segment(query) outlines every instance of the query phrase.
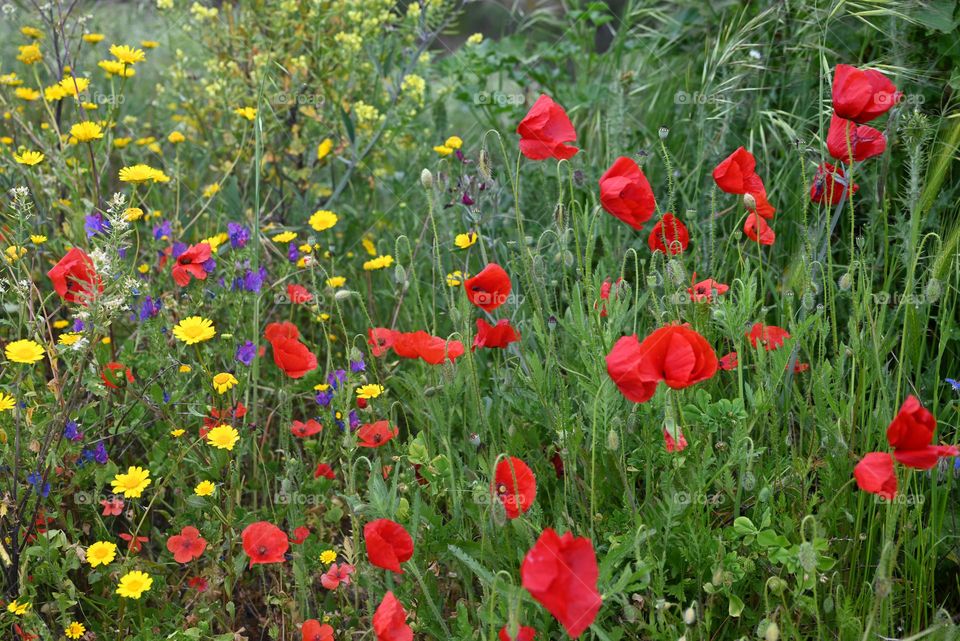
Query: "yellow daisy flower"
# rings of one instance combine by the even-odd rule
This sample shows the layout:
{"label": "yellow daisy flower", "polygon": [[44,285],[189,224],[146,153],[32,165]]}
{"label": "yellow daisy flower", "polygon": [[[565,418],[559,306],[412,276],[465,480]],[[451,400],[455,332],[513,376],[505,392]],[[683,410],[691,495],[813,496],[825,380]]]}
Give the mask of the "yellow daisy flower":
{"label": "yellow daisy flower", "polygon": [[86,562],[92,567],[109,564],[115,559],[117,548],[116,544],[106,541],[98,541],[89,546],[86,551]]}
{"label": "yellow daisy flower", "polygon": [[16,404],[16,399],[12,396],[4,392],[0,392],[0,412],[8,411],[14,408]]}
{"label": "yellow daisy flower", "polygon": [[385,389],[382,385],[376,384],[366,384],[357,388],[356,393],[357,397],[361,399],[375,399],[384,393]]}
{"label": "yellow daisy flower", "polygon": [[206,438],[210,445],[218,449],[232,450],[239,439],[239,434],[237,430],[231,426],[224,424],[214,428],[207,433]]}
{"label": "yellow daisy flower", "polygon": [[457,234],[454,241],[456,246],[461,249],[465,249],[470,247],[476,243],[479,237],[475,232],[470,232],[466,233]]}
{"label": "yellow daisy flower", "polygon": [[391,255],[383,255],[364,262],[363,266],[363,270],[370,271],[382,269],[389,267],[395,262]]}
{"label": "yellow daisy flower", "polygon": [[213,495],[215,493],[216,487],[214,483],[208,480],[205,480],[196,485],[194,489],[194,494],[197,496],[204,497]]}
{"label": "yellow daisy flower", "polygon": [[216,330],[211,320],[197,316],[193,316],[182,320],[174,327],[173,332],[174,336],[188,345],[192,345],[198,343],[211,339],[216,335]]}
{"label": "yellow daisy flower", "polygon": [[126,473],[118,473],[111,482],[114,493],[121,494],[127,498],[139,498],[152,481],[149,477],[150,471],[138,466],[129,466]]}
{"label": "yellow daisy flower", "polygon": [[134,48],[126,45],[112,45],[109,50],[110,52],[118,61],[127,65],[132,65],[145,60],[145,54],[143,50]]}
{"label": "yellow daisy flower", "polygon": [[287,232],[282,232],[273,236],[272,240],[279,243],[288,243],[292,241],[297,238],[297,233],[292,231],[285,231]]}
{"label": "yellow daisy flower", "polygon": [[9,343],[5,349],[5,354],[8,359],[16,363],[27,364],[32,364],[42,359],[45,353],[43,347],[35,341],[27,339],[23,339]]}
{"label": "yellow daisy flower", "polygon": [[70,129],[70,136],[78,142],[88,142],[103,138],[103,131],[99,124],[89,121],[74,124]]}
{"label": "yellow daisy flower", "polygon": [[320,560],[322,564],[328,565],[332,563],[336,560],[337,556],[336,551],[329,549],[321,552],[320,556]]}
{"label": "yellow daisy flower", "polygon": [[325,138],[324,140],[320,142],[317,148],[317,160],[320,161],[324,159],[328,155],[332,149],[333,145],[333,141],[329,138]]}
{"label": "yellow daisy flower", "polygon": [[236,386],[239,382],[232,373],[225,372],[217,373],[213,378],[213,387],[219,394],[223,394]]}
{"label": "yellow daisy flower", "polygon": [[233,114],[234,113],[250,121],[254,120],[257,114],[257,109],[252,107],[238,107],[233,110]]}
{"label": "yellow daisy flower", "polygon": [[338,288],[343,286],[346,282],[346,278],[341,276],[334,276],[327,279],[326,282],[327,285],[332,288]]}
{"label": "yellow daisy flower", "polygon": [[20,164],[31,166],[37,165],[45,159],[45,155],[43,153],[36,151],[25,151],[21,154],[14,153],[13,157],[16,162]]}
{"label": "yellow daisy flower", "polygon": [[130,571],[121,578],[116,593],[120,596],[126,598],[139,599],[145,592],[149,591],[152,585],[152,578],[146,573],[139,571]]}
{"label": "yellow daisy flower", "polygon": [[325,210],[318,210],[309,218],[309,223],[312,228],[317,231],[325,231],[335,226],[338,221],[338,216],[331,211]]}
{"label": "yellow daisy flower", "polygon": [[65,629],[65,634],[68,638],[76,640],[82,638],[87,630],[81,622],[72,621]]}
{"label": "yellow daisy flower", "polygon": [[105,35],[100,33],[87,33],[82,36],[82,40],[90,44],[96,44],[104,40]]}

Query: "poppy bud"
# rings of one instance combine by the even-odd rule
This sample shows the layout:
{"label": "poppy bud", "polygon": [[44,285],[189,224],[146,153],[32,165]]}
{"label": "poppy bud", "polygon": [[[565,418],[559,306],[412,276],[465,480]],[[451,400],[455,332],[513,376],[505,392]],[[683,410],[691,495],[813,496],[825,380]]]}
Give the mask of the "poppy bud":
{"label": "poppy bud", "polygon": [[771,593],[778,595],[782,594],[784,590],[788,587],[786,582],[778,577],[770,577],[767,582],[767,586]]}
{"label": "poppy bud", "polygon": [[395,282],[402,285],[407,281],[406,272],[403,266],[398,264],[395,268],[394,273],[394,278]]}
{"label": "poppy bud", "polygon": [[421,173],[420,177],[421,185],[426,189],[432,189],[434,181],[432,173],[428,169],[424,168]]}
{"label": "poppy bud", "polygon": [[481,439],[478,433],[471,433],[468,439],[470,444],[474,447],[479,447],[481,444]]}
{"label": "poppy bud", "polygon": [[940,281],[935,278],[931,278],[928,282],[925,291],[926,298],[928,303],[935,303],[940,297],[942,293],[942,286]]}
{"label": "poppy bud", "polygon": [[683,614],[683,618],[685,625],[690,626],[694,625],[697,620],[697,616],[696,611],[693,605],[692,605],[686,609]]}
{"label": "poppy bud", "polygon": [[612,451],[615,451],[619,449],[620,441],[618,433],[615,429],[610,429],[607,436],[607,448]]}
{"label": "poppy bud", "polygon": [[813,294],[807,291],[802,297],[801,301],[803,308],[809,311],[814,308],[815,304],[815,300]]}
{"label": "poppy bud", "polygon": [[838,286],[841,290],[846,291],[850,290],[852,286],[853,282],[853,277],[851,273],[847,272],[840,278],[838,282]]}
{"label": "poppy bud", "polygon": [[767,626],[765,631],[764,636],[765,641],[778,641],[780,634],[779,628],[775,621],[770,621]]}
{"label": "poppy bud", "polygon": [[658,131],[658,135],[661,140],[665,140],[668,137],[669,133],[669,129],[666,127],[660,127]]}
{"label": "poppy bud", "polygon": [[335,292],[334,297],[336,301],[341,302],[348,299],[356,293],[351,290],[341,289]]}
{"label": "poppy bud", "polygon": [[492,169],[490,163],[490,156],[486,149],[481,149],[479,156],[478,167],[479,172],[485,180],[492,180]]}
{"label": "poppy bud", "polygon": [[681,261],[671,259],[666,266],[666,272],[672,283],[676,286],[682,285],[688,282],[685,270]]}
{"label": "poppy bud", "polygon": [[752,194],[747,193],[743,195],[743,200],[745,208],[752,211],[756,209],[757,204],[756,199]]}

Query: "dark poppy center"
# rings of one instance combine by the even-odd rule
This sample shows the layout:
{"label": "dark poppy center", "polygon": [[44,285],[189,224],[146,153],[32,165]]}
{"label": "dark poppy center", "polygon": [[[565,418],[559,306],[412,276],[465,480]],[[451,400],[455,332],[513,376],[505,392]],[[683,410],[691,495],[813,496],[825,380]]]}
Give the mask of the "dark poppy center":
{"label": "dark poppy center", "polygon": [[260,546],[258,549],[258,553],[261,555],[266,555],[267,552],[267,548],[264,546]]}

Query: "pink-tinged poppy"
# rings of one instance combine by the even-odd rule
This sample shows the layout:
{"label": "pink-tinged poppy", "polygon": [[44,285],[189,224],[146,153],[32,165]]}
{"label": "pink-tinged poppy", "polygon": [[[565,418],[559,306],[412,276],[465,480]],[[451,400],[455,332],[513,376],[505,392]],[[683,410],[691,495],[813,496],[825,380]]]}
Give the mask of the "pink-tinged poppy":
{"label": "pink-tinged poppy", "polygon": [[738,353],[734,351],[725,355],[719,359],[719,368],[723,370],[732,370],[737,368],[739,364],[738,361]]}
{"label": "pink-tinged poppy", "polygon": [[789,332],[777,326],[766,326],[758,322],[752,326],[750,332],[745,334],[754,349],[760,345],[764,347],[766,351],[773,351],[782,346],[785,340],[790,338]]}
{"label": "pink-tinged poppy", "polygon": [[321,583],[323,587],[329,590],[334,590],[338,588],[340,584],[349,585],[351,581],[350,575],[354,572],[355,568],[351,565],[346,563],[339,564],[333,563],[327,571],[321,577]]}
{"label": "pink-tinged poppy", "polygon": [[743,230],[744,234],[753,242],[766,246],[774,245],[776,238],[776,234],[764,218],[755,213],[749,213],[745,219]]}
{"label": "pink-tinged poppy", "polygon": [[839,171],[834,165],[824,162],[818,168],[811,186],[810,197],[812,202],[836,205],[844,199],[848,199],[859,190],[859,185],[854,183],[849,189],[845,187],[846,179],[843,173]]}
{"label": "pink-tinged poppy", "polygon": [[652,252],[660,251],[674,255],[686,250],[689,243],[689,234],[685,225],[671,213],[666,213],[654,226],[648,238],[648,245]]}
{"label": "pink-tinged poppy", "polygon": [[491,491],[500,501],[504,507],[508,518],[513,519],[528,511],[534,502],[536,495],[536,479],[532,470],[520,458],[510,457],[500,461],[496,466],[494,482],[491,486]]}
{"label": "pink-tinged poppy", "polygon": [[413,641],[413,631],[406,622],[406,612],[402,605],[392,592],[388,591],[374,613],[373,620],[373,626],[377,641]]}
{"label": "pink-tinged poppy", "polygon": [[176,258],[172,270],[173,279],[179,287],[185,287],[190,283],[191,277],[200,280],[206,280],[208,273],[205,266],[211,259],[212,252],[209,243],[200,243],[190,247]]}
{"label": "pink-tinged poppy", "polygon": [[302,641],[334,641],[334,629],[328,624],[323,624],[315,619],[309,619],[304,622],[301,628],[302,637]]}
{"label": "pink-tinged poppy", "polygon": [[601,598],[597,588],[599,572],[592,542],[588,538],[574,537],[570,531],[559,537],[552,528],[546,528],[523,560],[520,571],[523,587],[563,625],[570,637],[576,638],[592,624],[601,606]]}
{"label": "pink-tinged poppy", "polygon": [[305,422],[294,420],[292,423],[290,430],[293,435],[299,438],[306,438],[321,432],[324,426],[314,419],[309,419]]}
{"label": "pink-tinged poppy", "polygon": [[610,298],[611,294],[616,295],[623,280],[622,278],[618,278],[615,282],[611,282],[610,279],[605,279],[600,288],[600,299],[602,302],[602,307],[596,303],[594,305],[594,309],[600,308],[600,317],[604,318],[608,316],[608,312],[606,307],[606,303]]}
{"label": "pink-tinged poppy", "polygon": [[329,464],[325,463],[319,463],[316,468],[314,474],[314,478],[326,478],[332,480],[336,478],[335,472]]}
{"label": "pink-tinged poppy", "polygon": [[508,344],[519,341],[520,336],[511,325],[509,319],[502,319],[498,320],[496,325],[491,325],[484,319],[478,318],[476,322],[477,326],[477,334],[474,340],[472,349],[483,348],[506,348]]}
{"label": "pink-tinged poppy", "polygon": [[520,625],[515,637],[511,637],[506,625],[501,628],[498,634],[499,641],[534,641],[536,634],[536,629],[528,626],[524,626]]}
{"label": "pink-tinged poppy", "polygon": [[619,157],[603,175],[599,180],[601,205],[609,213],[636,230],[640,230],[651,217],[656,207],[654,195],[647,179],[635,161],[628,157]]}
{"label": "pink-tinged poppy", "polygon": [[471,303],[489,312],[497,308],[507,301],[512,289],[512,285],[508,274],[499,264],[489,263],[483,270],[474,276],[465,280],[463,286]]}
{"label": "pink-tinged poppy", "polygon": [[120,533],[119,537],[128,543],[128,549],[131,553],[136,554],[142,550],[143,544],[148,542],[149,538],[145,536],[135,536],[129,533]]}
{"label": "pink-tinged poppy", "polygon": [[861,70],[847,64],[838,64],[834,71],[832,94],[834,112],[840,117],[860,123],[865,123],[885,113],[901,100],[902,94],[898,92],[894,84],[880,72],[873,70]]}
{"label": "pink-tinged poppy", "polygon": [[412,538],[402,525],[389,519],[381,518],[367,523],[364,527],[364,538],[370,563],[375,566],[401,574],[405,573],[399,565],[410,559],[414,552],[414,544]]}
{"label": "pink-tinged poppy", "polygon": [[124,505],[124,500],[119,497],[112,497],[112,498],[100,500],[100,503],[103,507],[102,516],[118,516],[123,513]]}
{"label": "pink-tinged poppy", "polygon": [[926,470],[935,466],[939,458],[957,456],[960,452],[956,446],[930,445],[936,429],[936,420],[932,414],[922,406],[917,398],[911,395],[907,397],[896,416],[887,428],[887,441],[894,450],[894,456],[898,462],[912,468]]}
{"label": "pink-tinged poppy", "polygon": [[207,545],[207,541],[201,537],[198,529],[192,526],[183,527],[179,535],[170,536],[167,541],[166,546],[169,551],[174,554],[174,560],[178,563],[187,563],[200,557],[203,553]]}
{"label": "pink-tinged poppy", "polygon": [[357,431],[359,447],[374,448],[381,447],[399,434],[399,428],[395,427],[391,427],[388,420],[382,420],[369,424],[363,424]]}
{"label": "pink-tinged poppy", "polygon": [[299,545],[304,543],[309,536],[311,532],[309,528],[305,526],[300,526],[295,528],[293,532],[293,536],[289,539],[291,543]]}
{"label": "pink-tinged poppy", "polygon": [[129,383],[134,383],[135,379],[129,367],[117,362],[110,362],[105,364],[101,372],[101,378],[107,387],[113,389],[119,389],[126,386]]}
{"label": "pink-tinged poppy", "polygon": [[712,302],[714,295],[718,296],[724,294],[729,290],[729,286],[712,279],[706,279],[692,285],[692,287],[687,289],[691,301],[696,302]]}
{"label": "pink-tinged poppy", "polygon": [[608,374],[626,398],[634,402],[646,402],[653,396],[658,383],[662,381],[673,389],[681,389],[710,378],[716,373],[718,363],[716,355],[705,338],[685,325],[669,325],[656,330],[640,343],[636,335],[621,337],[606,358]]}
{"label": "pink-tinged poppy", "polygon": [[76,303],[87,306],[94,295],[102,292],[104,288],[102,280],[95,270],[92,259],[82,250],[78,248],[72,248],[47,274],[51,281],[57,294],[67,302]]}
{"label": "pink-tinged poppy", "polygon": [[886,147],[887,142],[885,136],[878,130],[866,125],[861,125],[833,114],[826,142],[829,154],[834,158],[849,165],[855,161],[861,161],[882,154]]}
{"label": "pink-tinged poppy", "polygon": [[201,593],[205,592],[208,588],[208,583],[207,579],[201,576],[197,576],[195,577],[191,577],[187,582],[188,587],[197,591]]}
{"label": "pink-tinged poppy", "polygon": [[265,331],[265,337],[271,344],[275,364],[288,376],[292,378],[300,378],[317,367],[317,358],[299,339],[299,330],[290,322],[268,324]]}
{"label": "pink-tinged poppy", "polygon": [[307,303],[313,300],[313,295],[303,286],[296,284],[289,284],[287,287],[287,292],[289,300],[292,304],[302,304]]}
{"label": "pink-tinged poppy", "polygon": [[541,160],[549,158],[560,160],[569,159],[580,150],[576,147],[564,143],[576,141],[576,132],[564,109],[547,95],[541,95],[518,125],[517,132],[521,138],[519,145],[522,154],[532,160]]}
{"label": "pink-tinged poppy", "polygon": [[889,453],[873,452],[868,454],[855,466],[854,475],[857,483],[861,490],[878,495],[887,500],[891,500],[895,497],[897,490],[897,478],[895,473],[893,457]]}
{"label": "pink-tinged poppy", "polygon": [[686,448],[688,444],[682,432],[678,430],[678,438],[675,440],[667,428],[663,428],[663,433],[665,448],[668,453],[682,452]]}
{"label": "pink-tinged poppy", "polygon": [[286,560],[284,556],[289,548],[289,542],[286,533],[277,526],[265,521],[260,521],[248,525],[242,532],[243,547],[250,560],[249,567],[258,564],[280,563]]}
{"label": "pink-tinged poppy", "polygon": [[408,333],[399,333],[394,337],[393,350],[399,356],[405,358],[419,358],[430,364],[437,365],[447,360],[454,361],[465,352],[463,345],[460,341],[445,339],[433,336],[422,330]]}

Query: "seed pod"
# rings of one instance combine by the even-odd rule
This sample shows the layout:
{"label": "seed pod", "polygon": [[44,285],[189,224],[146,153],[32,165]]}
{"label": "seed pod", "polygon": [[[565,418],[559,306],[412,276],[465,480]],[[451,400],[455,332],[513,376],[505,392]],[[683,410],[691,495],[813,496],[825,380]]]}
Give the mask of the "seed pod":
{"label": "seed pod", "polygon": [[927,283],[925,293],[926,299],[928,303],[934,303],[938,301],[942,294],[943,289],[940,281],[935,278],[931,278]]}
{"label": "seed pod", "polygon": [[490,162],[490,156],[486,149],[481,149],[479,156],[478,167],[479,172],[484,179],[488,181],[492,180],[492,168]]}
{"label": "seed pod", "polygon": [[424,168],[421,173],[420,178],[421,183],[424,188],[428,190],[432,189],[434,181],[433,176],[429,169]]}
{"label": "seed pod", "polygon": [[843,291],[847,291],[851,289],[853,282],[853,275],[849,272],[844,273],[838,281],[838,287]]}
{"label": "seed pod", "polygon": [[770,621],[765,631],[764,636],[765,641],[778,641],[780,636],[779,627],[775,621]]}
{"label": "seed pod", "polygon": [[607,446],[608,450],[615,451],[619,449],[620,443],[619,435],[615,429],[609,429],[607,437]]}

